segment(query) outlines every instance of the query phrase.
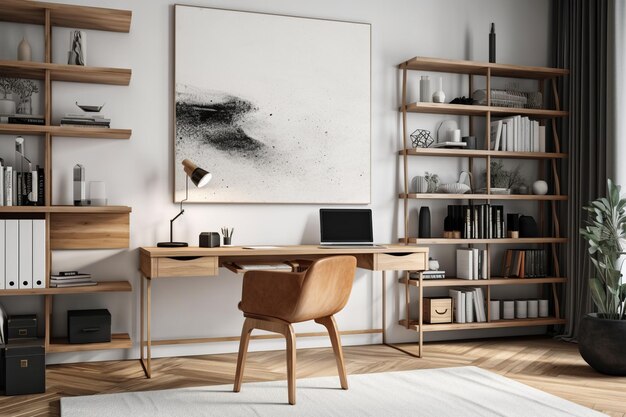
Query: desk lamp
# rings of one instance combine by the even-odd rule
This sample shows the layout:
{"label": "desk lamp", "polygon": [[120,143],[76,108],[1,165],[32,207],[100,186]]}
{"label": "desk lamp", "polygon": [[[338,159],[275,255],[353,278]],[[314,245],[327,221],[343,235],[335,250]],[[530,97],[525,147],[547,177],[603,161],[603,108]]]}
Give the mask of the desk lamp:
{"label": "desk lamp", "polygon": [[180,212],[175,217],[170,220],[170,238],[169,242],[160,242],[156,245],[159,247],[187,247],[189,243],[183,242],[173,242],[173,222],[184,213],[183,204],[188,198],[188,184],[190,179],[197,188],[201,188],[207,185],[212,178],[212,174],[199,167],[189,159],[186,159],[182,161],[186,175],[186,197],[180,203]]}

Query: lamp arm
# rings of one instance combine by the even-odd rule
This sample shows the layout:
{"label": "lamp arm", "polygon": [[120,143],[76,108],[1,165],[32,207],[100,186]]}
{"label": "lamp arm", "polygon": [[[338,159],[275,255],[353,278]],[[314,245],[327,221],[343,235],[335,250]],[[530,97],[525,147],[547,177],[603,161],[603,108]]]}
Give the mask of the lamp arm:
{"label": "lamp arm", "polygon": [[170,220],[170,242],[173,242],[173,225],[174,221],[184,213],[183,203],[188,200],[188,184],[189,178],[190,177],[186,176],[186,195],[185,199],[181,200],[180,205],[180,211],[175,217]]}

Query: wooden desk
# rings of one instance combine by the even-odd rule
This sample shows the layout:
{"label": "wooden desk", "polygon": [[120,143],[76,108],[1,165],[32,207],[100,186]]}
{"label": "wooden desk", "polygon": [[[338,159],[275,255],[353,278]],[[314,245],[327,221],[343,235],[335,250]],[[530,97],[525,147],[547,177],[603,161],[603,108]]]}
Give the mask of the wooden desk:
{"label": "wooden desk", "polygon": [[[428,268],[428,248],[402,245],[387,245],[379,248],[333,249],[320,248],[316,245],[301,245],[299,246],[281,246],[270,249],[246,249],[238,247],[201,248],[197,247],[171,248],[146,247],[140,249],[140,268],[142,276],[141,288],[140,361],[147,377],[151,378],[151,346],[159,345],[238,341],[240,336],[166,340],[152,341],[150,332],[151,322],[151,284],[153,279],[180,277],[217,276],[219,267],[227,267],[232,270],[231,263],[246,262],[292,261],[298,259],[312,260],[324,257],[338,255],[352,255],[356,257],[359,268],[375,271],[382,271],[382,319],[383,325],[381,329],[350,330],[341,332],[341,335],[382,333],[383,343],[393,347],[387,343],[385,329],[386,315],[386,271],[422,271]],[[298,333],[298,337],[324,336],[326,332]],[[275,335],[258,335],[251,338],[264,339],[279,337]],[[422,341],[421,326],[420,325],[419,350],[421,357]]]}

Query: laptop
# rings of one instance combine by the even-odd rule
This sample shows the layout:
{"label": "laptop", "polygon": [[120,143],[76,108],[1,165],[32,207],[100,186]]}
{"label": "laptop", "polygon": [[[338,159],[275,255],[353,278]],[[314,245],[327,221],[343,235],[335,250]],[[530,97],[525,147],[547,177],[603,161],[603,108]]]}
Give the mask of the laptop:
{"label": "laptop", "polygon": [[320,209],[320,229],[321,235],[320,244],[320,248],[352,248],[375,247],[382,247],[373,243],[372,212],[370,209]]}

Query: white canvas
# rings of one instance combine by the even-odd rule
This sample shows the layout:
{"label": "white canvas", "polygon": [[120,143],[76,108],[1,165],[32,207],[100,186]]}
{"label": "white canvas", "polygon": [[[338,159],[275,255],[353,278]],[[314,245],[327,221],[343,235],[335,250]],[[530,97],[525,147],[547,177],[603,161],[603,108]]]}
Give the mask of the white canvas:
{"label": "white canvas", "polygon": [[366,204],[370,202],[370,24],[353,23],[177,5],[175,11],[175,99],[176,103],[175,160],[175,201],[185,198],[185,174],[180,163],[187,157],[213,174],[213,179],[205,188],[197,189],[190,183],[189,202],[311,203]]}

